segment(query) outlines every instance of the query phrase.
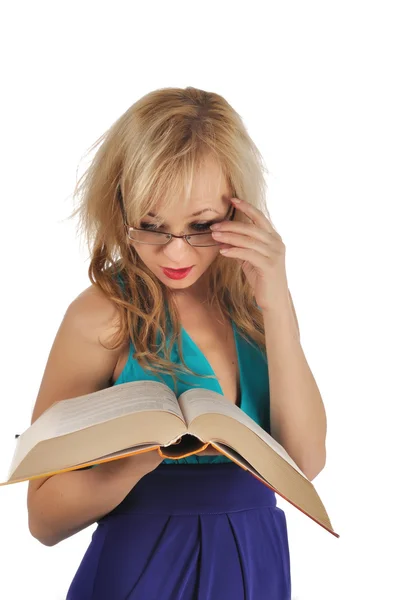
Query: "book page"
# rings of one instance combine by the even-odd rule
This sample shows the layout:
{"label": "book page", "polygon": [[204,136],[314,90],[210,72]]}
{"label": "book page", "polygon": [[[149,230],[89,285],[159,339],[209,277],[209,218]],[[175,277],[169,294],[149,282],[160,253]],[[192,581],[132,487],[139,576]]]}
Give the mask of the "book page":
{"label": "book page", "polygon": [[90,464],[88,465],[96,464],[100,464],[107,461],[112,458],[120,457],[120,458],[129,456],[130,455],[137,454],[148,451],[154,450],[159,448],[159,446],[154,444],[148,443],[150,444],[142,444],[130,447],[123,450],[110,453],[104,455],[94,460],[84,463],[80,463],[80,465],[77,465],[79,469],[83,465]]}
{"label": "book page", "polygon": [[259,473],[253,468],[251,464],[232,448],[220,442],[213,442],[212,444],[214,448],[217,448],[221,454],[225,455],[244,469],[248,471],[257,477],[267,482],[268,485],[272,485]]}
{"label": "book page", "polygon": [[194,419],[202,414],[209,413],[216,413],[230,417],[241,423],[249,429],[259,437],[302,475],[307,478],[288,454],[284,448],[267,432],[237,406],[223,396],[211,390],[203,389],[191,389],[181,395],[179,399],[180,406],[189,430],[189,426]]}
{"label": "book page", "polygon": [[74,399],[60,402],[57,412],[57,422],[54,421],[53,437],[66,434],[128,414],[146,411],[162,411],[173,413],[183,421],[183,416],[174,394],[167,386],[151,381],[137,381],[111,387],[112,394],[107,393],[108,389],[101,391],[91,398],[87,395]]}
{"label": "book page", "polygon": [[43,440],[64,435],[128,414],[146,411],[164,411],[174,414],[183,421],[184,419],[174,393],[163,383],[151,381],[137,381],[118,385],[75,398],[57,402],[51,406],[24,432],[19,436],[14,452],[13,464],[16,457],[24,456],[37,444]]}

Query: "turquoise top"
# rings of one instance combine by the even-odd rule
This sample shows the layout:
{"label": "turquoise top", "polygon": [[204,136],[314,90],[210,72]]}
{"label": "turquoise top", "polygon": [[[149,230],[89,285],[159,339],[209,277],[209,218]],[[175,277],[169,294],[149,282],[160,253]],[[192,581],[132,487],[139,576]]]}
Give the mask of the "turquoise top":
{"label": "turquoise top", "polygon": [[[240,385],[241,391],[240,408],[265,430],[270,434],[270,406],[268,368],[266,356],[262,350],[253,342],[253,346],[246,341],[240,333],[235,323],[231,320],[234,336],[240,373]],[[142,368],[133,357],[134,347],[130,339],[130,349],[128,359],[122,372],[115,382],[114,385],[140,380],[159,381],[167,384],[174,393],[174,384],[171,376],[162,374],[162,378],[153,373]],[[203,375],[214,375],[214,371],[204,355],[183,327],[181,343],[184,358],[187,365],[196,372]],[[177,396],[192,387],[197,387],[211,390],[223,395],[221,387],[217,379],[203,378],[184,372],[178,374],[185,382],[177,381]],[[225,455],[207,456],[194,455],[181,459],[165,459],[162,463],[171,464],[195,464],[231,462]],[[178,354],[177,342],[175,343],[171,352],[171,359],[174,363],[181,364]]]}

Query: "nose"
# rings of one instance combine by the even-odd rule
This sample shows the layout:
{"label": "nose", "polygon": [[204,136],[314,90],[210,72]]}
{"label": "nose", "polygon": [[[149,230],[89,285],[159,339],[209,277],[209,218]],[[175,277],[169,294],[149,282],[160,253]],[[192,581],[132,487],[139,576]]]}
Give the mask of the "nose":
{"label": "nose", "polygon": [[191,252],[193,248],[186,242],[184,238],[172,238],[163,248],[163,254],[167,257],[168,261],[176,265],[181,266],[189,266],[191,265],[186,263],[186,259]]}

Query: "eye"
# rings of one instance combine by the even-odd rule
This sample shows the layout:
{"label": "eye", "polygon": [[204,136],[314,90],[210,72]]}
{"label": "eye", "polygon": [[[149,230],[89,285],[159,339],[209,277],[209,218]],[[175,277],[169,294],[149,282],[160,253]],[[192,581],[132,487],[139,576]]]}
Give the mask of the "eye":
{"label": "eye", "polygon": [[217,221],[209,221],[211,222],[201,223],[196,223],[191,225],[191,228],[198,232],[203,232],[209,230],[210,226],[216,222]]}
{"label": "eye", "polygon": [[157,231],[158,227],[154,224],[152,223],[142,222],[139,224],[139,228],[142,229],[153,231]]}
{"label": "eye", "polygon": [[[194,223],[190,225],[190,229],[194,230],[194,231],[199,233],[209,231],[211,225],[219,221],[214,220],[209,222],[201,223]],[[151,231],[159,231],[159,228],[155,223],[141,222],[138,228]]]}

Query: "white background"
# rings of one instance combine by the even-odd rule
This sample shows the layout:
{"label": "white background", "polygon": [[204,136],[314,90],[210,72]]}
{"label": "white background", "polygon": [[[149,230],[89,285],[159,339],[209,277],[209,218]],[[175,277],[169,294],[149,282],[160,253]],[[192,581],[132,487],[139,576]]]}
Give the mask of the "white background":
{"label": "white background", "polygon": [[[288,516],[294,600],[353,600],[398,598],[396,579],[397,497],[392,491],[397,455],[395,443],[397,388],[394,376],[397,338],[396,239],[398,102],[397,71],[398,41],[394,2],[315,1],[234,2],[37,2],[3,4],[1,32],[1,236],[2,382],[0,432],[0,471],[6,475],[16,433],[27,429],[51,344],[68,304],[89,284],[87,252],[76,237],[76,222],[64,221],[73,208],[71,197],[77,174],[85,169],[81,159],[89,147],[127,108],[147,92],[161,87],[190,85],[222,94],[243,118],[268,167],[268,200],[272,218],[286,245],[288,278],[300,325],[303,349],[320,389],[328,414],[327,467],[313,482],[341,539],[337,539],[280,498],[278,503]],[[26,498],[27,482],[0,488],[0,597],[9,600],[62,600],[94,531],[95,525],[53,547],[45,547],[30,536],[27,523]]]}

